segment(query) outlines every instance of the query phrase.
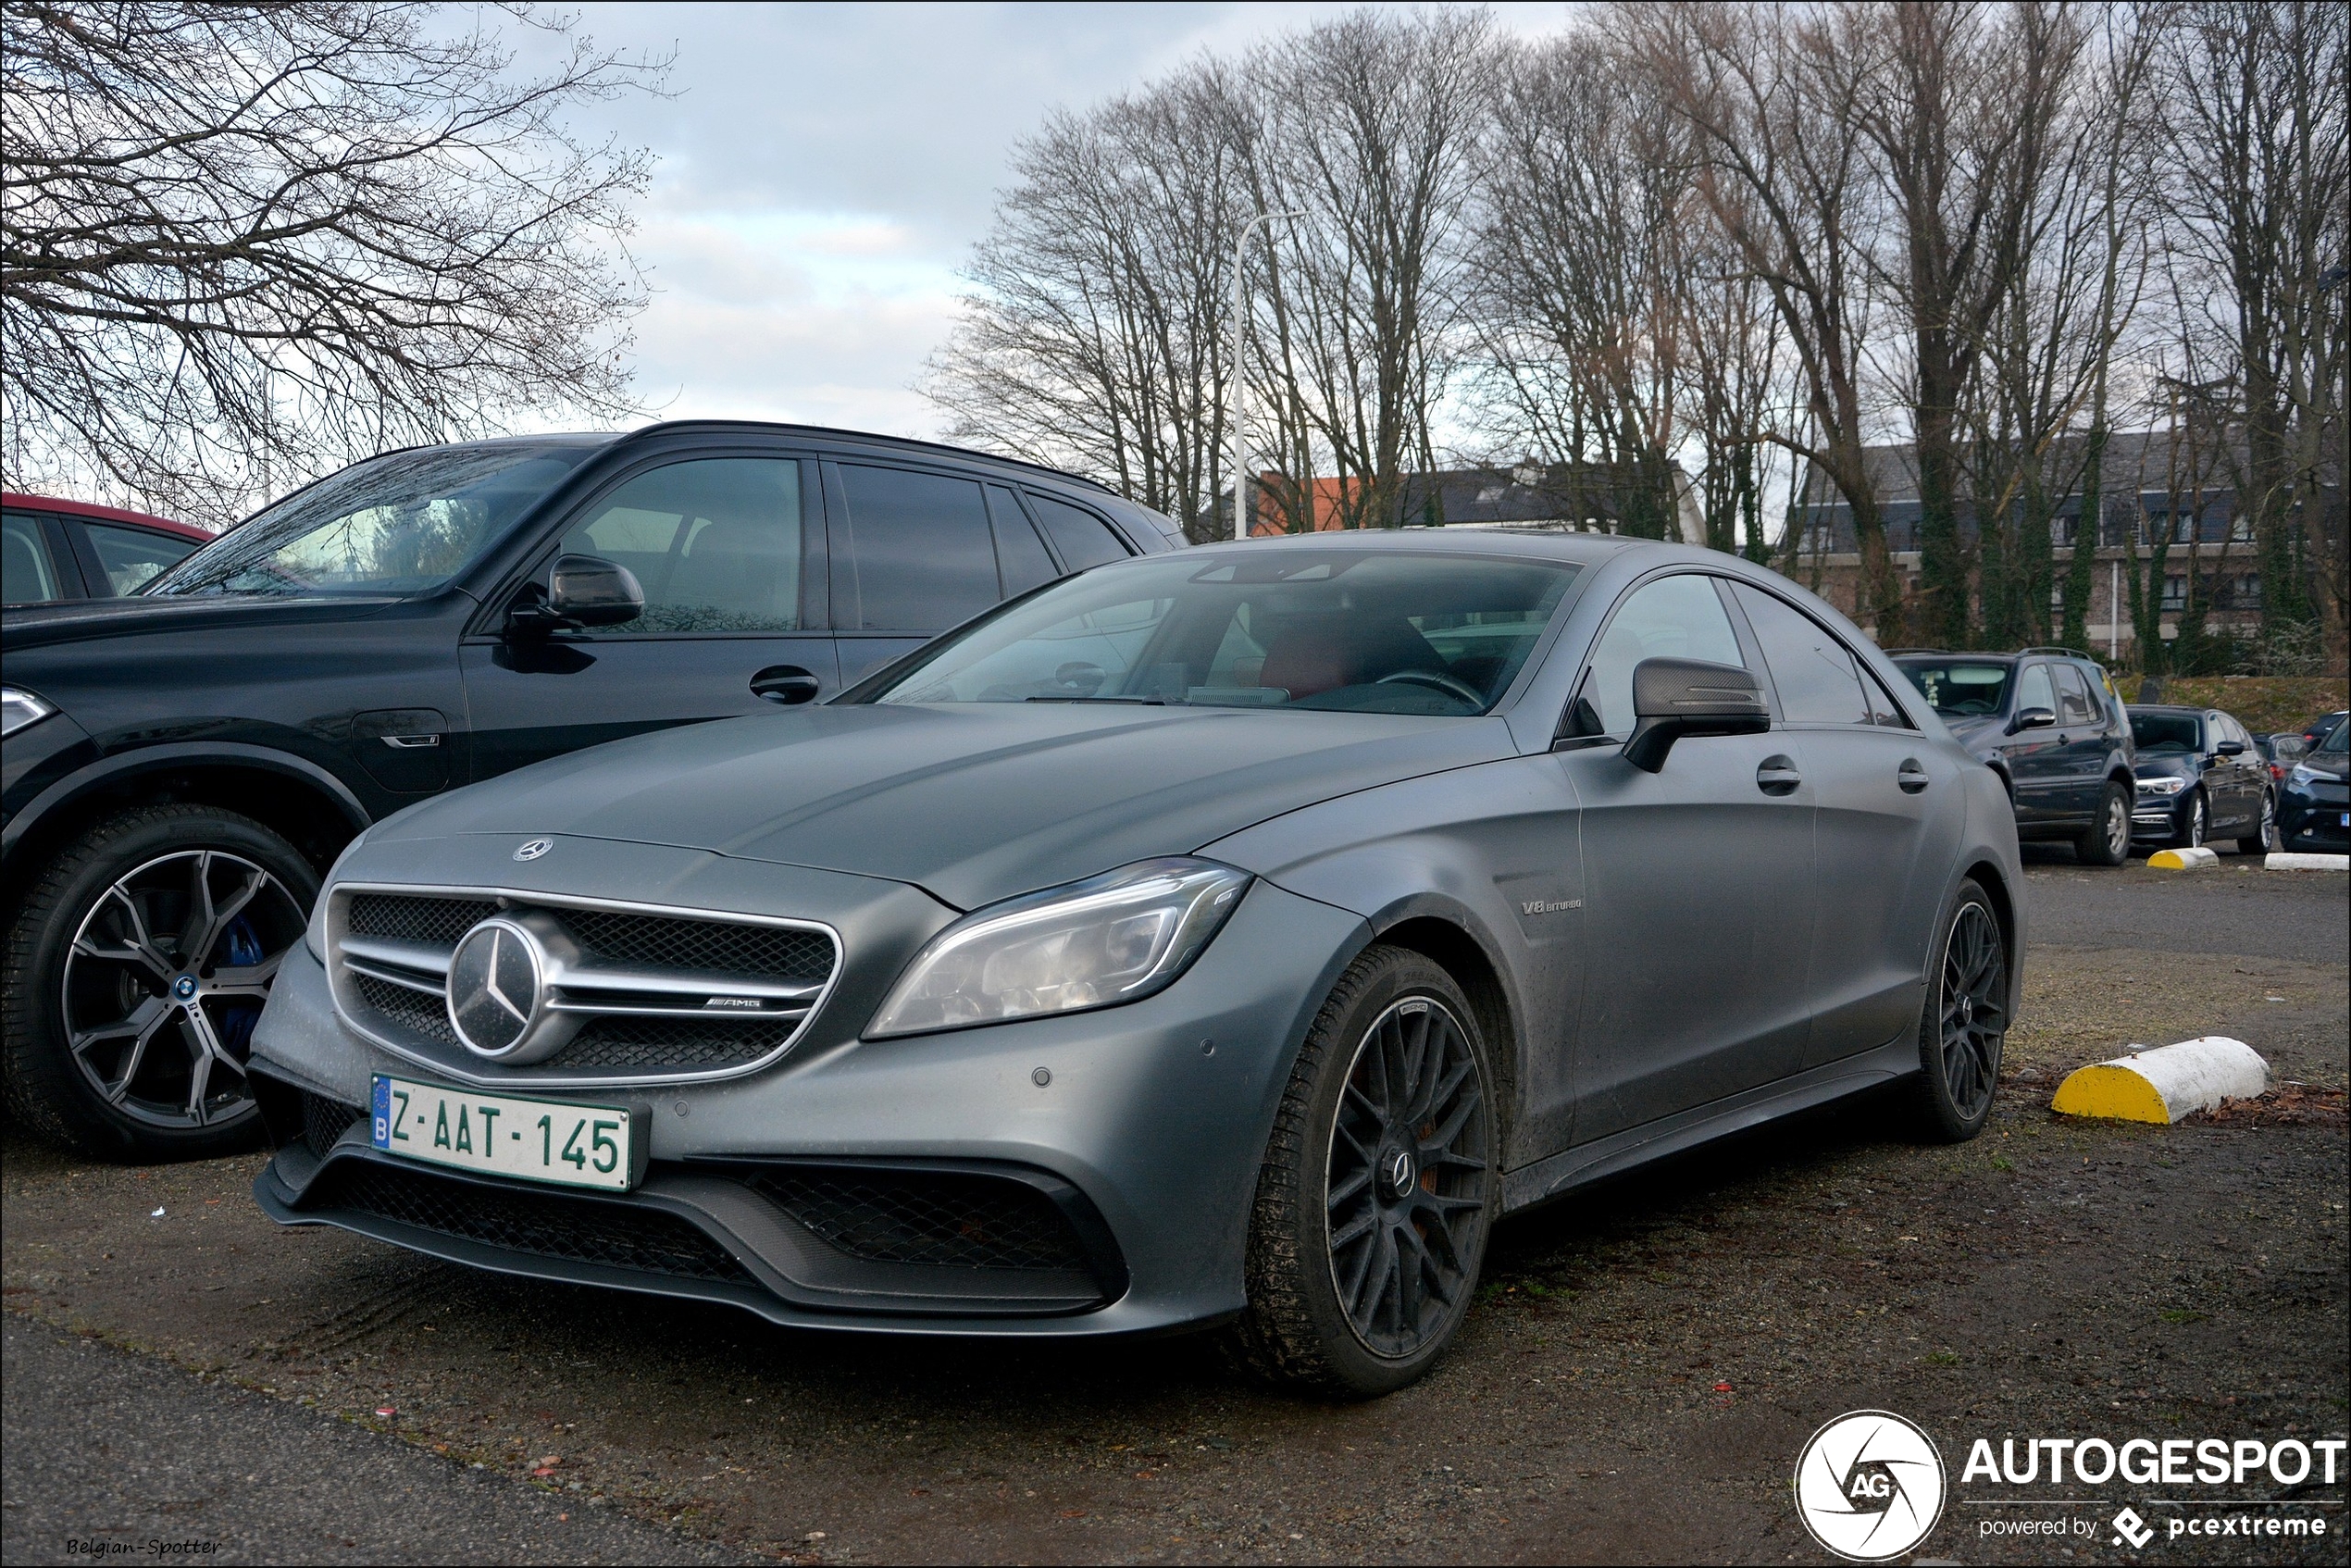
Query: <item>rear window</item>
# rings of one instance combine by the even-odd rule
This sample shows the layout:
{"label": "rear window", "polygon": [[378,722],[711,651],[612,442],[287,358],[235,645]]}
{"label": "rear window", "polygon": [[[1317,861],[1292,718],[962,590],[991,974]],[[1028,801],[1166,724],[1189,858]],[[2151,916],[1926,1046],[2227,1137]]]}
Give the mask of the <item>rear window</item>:
{"label": "rear window", "polygon": [[2013,668],[2009,664],[1976,661],[1901,661],[1898,666],[1938,714],[1947,716],[1993,716],[2004,710]]}

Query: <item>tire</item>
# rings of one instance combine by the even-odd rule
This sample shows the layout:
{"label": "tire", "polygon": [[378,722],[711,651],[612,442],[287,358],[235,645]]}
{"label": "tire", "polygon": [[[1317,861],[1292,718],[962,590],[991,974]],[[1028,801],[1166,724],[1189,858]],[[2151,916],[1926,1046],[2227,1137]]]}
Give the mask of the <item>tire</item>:
{"label": "tire", "polygon": [[2275,795],[2266,790],[2262,792],[2256,834],[2250,837],[2241,837],[2236,841],[2238,852],[2244,855],[2266,855],[2277,844]]}
{"label": "tire", "polygon": [[0,955],[0,980],[5,982],[5,1094],[10,1113],[27,1127],[88,1156],[136,1163],[214,1156],[249,1147],[261,1130],[243,1067],[254,1024],[279,961],[298,941],[318,888],[317,873],[289,842],[255,820],[208,805],[171,804],[135,809],[99,822],[34,876]]}
{"label": "tire", "polygon": [[1469,1310],[1499,1196],[1499,1138],[1489,1052],[1461,988],[1428,958],[1403,949],[1375,945],[1356,959],[1335,987],[1306,1037],[1276,1115],[1255,1191],[1246,1258],[1246,1308],[1227,1340],[1242,1366],[1269,1382],[1325,1395],[1362,1400],[1387,1393],[1419,1379],[1440,1356]]}
{"label": "tire", "polygon": [[1922,1073],[1913,1091],[1915,1118],[1922,1135],[1933,1142],[1960,1142],[1973,1139],[1986,1125],[1995,1097],[2012,995],[2005,940],[1989,898],[1972,880],[1965,885],[1940,926],[1926,982],[1919,1036]]}
{"label": "tire", "polygon": [[2174,836],[2174,848],[2200,848],[2205,844],[2208,816],[2208,806],[2201,790],[2192,790],[2179,811]]}
{"label": "tire", "polygon": [[2128,858],[2131,843],[2132,791],[2118,780],[2108,779],[2104,786],[2093,822],[2076,841],[2077,858],[2084,864],[2108,866],[2121,865]]}

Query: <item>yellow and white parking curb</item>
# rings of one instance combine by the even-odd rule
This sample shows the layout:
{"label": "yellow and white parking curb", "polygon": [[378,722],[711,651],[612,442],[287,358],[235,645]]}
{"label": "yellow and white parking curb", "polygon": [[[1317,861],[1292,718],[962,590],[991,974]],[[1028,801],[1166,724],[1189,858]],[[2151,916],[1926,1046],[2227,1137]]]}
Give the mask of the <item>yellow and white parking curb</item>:
{"label": "yellow and white parking curb", "polygon": [[2307,871],[2351,871],[2351,855],[2340,854],[2292,852],[2271,852],[2265,857],[2264,868],[2270,870]]}
{"label": "yellow and white parking curb", "polygon": [[2216,851],[2203,847],[2161,850],[2150,855],[2146,864],[2151,869],[2193,870],[2216,866],[2220,859]]}
{"label": "yellow and white parking curb", "polygon": [[2216,1035],[2156,1048],[2134,1050],[2131,1055],[2080,1068],[2066,1078],[2053,1097],[2052,1110],[2067,1114],[2169,1125],[2196,1112],[2216,1108],[2222,1099],[2250,1099],[2266,1091],[2270,1078],[2266,1061],[2244,1041]]}

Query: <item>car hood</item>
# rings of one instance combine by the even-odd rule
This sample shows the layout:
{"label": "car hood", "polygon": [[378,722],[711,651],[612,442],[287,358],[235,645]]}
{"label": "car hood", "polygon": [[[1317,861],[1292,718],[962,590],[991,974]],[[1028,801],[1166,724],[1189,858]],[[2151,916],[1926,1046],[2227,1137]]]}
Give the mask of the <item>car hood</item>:
{"label": "car hood", "polygon": [[370,831],[370,844],[470,834],[524,838],[551,834],[667,845],[913,883],[961,910],[1156,855],[1182,853],[1277,815],[1362,789],[1512,754],[1501,719],[1084,704],[827,705],[657,732],[562,757],[413,808]]}
{"label": "car hood", "polygon": [[2193,779],[2201,776],[2202,769],[2197,756],[2185,753],[2140,753],[2135,756],[2133,764],[2135,775],[2143,778],[2175,777]]}
{"label": "car hood", "polygon": [[0,645],[12,652],[58,643],[154,632],[170,632],[242,626],[263,628],[352,619],[377,613],[401,601],[392,597],[278,598],[195,596],[150,598],[136,596],[10,607],[0,618]]}
{"label": "car hood", "polygon": [[2001,716],[1957,716],[1940,715],[1943,724],[1953,737],[1971,751],[1988,749],[2003,739],[2006,721]]}

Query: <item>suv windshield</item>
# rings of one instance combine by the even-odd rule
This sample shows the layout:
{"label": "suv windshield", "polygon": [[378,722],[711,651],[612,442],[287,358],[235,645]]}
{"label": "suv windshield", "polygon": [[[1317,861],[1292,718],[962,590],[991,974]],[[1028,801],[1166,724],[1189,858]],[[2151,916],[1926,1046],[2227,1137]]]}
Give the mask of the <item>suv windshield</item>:
{"label": "suv windshield", "polygon": [[2009,664],[1967,661],[1914,662],[1901,659],[1897,666],[1939,714],[1946,716],[1994,716],[2003,710],[2013,668]]}
{"label": "suv windshield", "polygon": [[262,512],[158,577],[143,591],[149,595],[245,595],[277,597],[411,594],[437,589],[472,563],[526,510],[597,448],[586,443],[504,442],[401,452],[353,466]]}
{"label": "suv windshield", "polygon": [[2198,718],[2192,715],[2136,713],[2131,716],[2133,740],[2137,752],[2147,753],[2183,754],[2199,752],[2200,727]]}
{"label": "suv windshield", "polygon": [[945,642],[920,666],[867,700],[884,703],[1078,702],[1297,708],[1439,716],[1478,715],[1492,707],[1522,668],[1580,568],[1573,564],[1360,550],[1284,551],[1203,562],[1189,554],[1104,567],[1064,581]]}

